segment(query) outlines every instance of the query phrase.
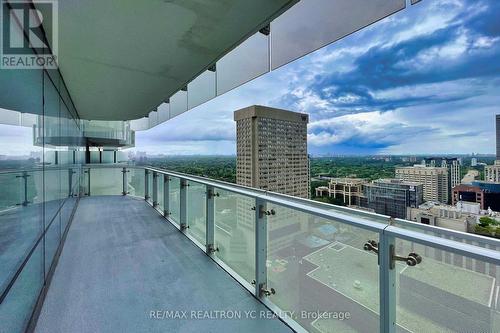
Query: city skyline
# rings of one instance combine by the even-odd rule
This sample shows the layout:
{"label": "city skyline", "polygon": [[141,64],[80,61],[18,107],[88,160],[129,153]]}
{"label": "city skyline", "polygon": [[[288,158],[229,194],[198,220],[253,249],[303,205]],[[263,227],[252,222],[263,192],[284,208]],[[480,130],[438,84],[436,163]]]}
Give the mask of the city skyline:
{"label": "city skyline", "polygon": [[[495,154],[495,115],[500,113],[500,98],[494,89],[500,80],[500,67],[495,60],[500,54],[500,34],[494,15],[500,5],[491,0],[473,1],[438,0],[420,3],[392,16],[318,51],[227,93],[152,129],[136,133],[136,151],[145,151],[150,154],[185,155],[236,155],[236,131],[232,118],[232,111],[251,105],[258,104],[309,114],[311,119],[308,130],[309,152],[313,155],[422,155]],[[0,124],[0,151],[5,155],[27,155],[32,149],[32,129]]]}

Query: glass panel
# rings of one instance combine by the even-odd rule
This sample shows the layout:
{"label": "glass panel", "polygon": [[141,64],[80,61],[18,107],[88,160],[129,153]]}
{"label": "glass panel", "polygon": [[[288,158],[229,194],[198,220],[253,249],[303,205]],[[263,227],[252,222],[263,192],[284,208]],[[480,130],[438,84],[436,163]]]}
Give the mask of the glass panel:
{"label": "glass panel", "polygon": [[187,223],[189,227],[188,232],[191,235],[197,240],[204,245],[206,244],[206,187],[205,185],[193,182],[188,182],[187,205]]}
{"label": "glass panel", "polygon": [[395,219],[393,225],[397,227],[414,231],[442,238],[450,239],[459,242],[465,243],[476,246],[495,250],[500,252],[500,241],[496,239],[488,237],[484,237],[469,233],[461,233],[454,230],[447,229],[439,227],[431,227],[427,225],[423,224],[399,219]]}
{"label": "glass panel", "polygon": [[101,162],[100,159],[100,151],[90,151],[90,163],[97,164]]}
{"label": "glass panel", "polygon": [[498,332],[500,328],[500,315],[497,310],[498,294],[498,279],[500,270],[498,266],[431,247],[396,239],[396,254],[405,256],[414,251],[422,257],[422,262],[416,266],[411,267],[404,265],[404,269],[398,271],[396,282],[396,302],[397,306],[396,317],[397,325],[409,331],[430,333],[451,332]]}
{"label": "glass panel", "polygon": [[145,196],[145,169],[126,169],[129,171],[127,177],[127,190],[130,195],[139,197],[144,198]]}
{"label": "glass panel", "polygon": [[0,320],[2,332],[23,332],[29,320],[44,282],[43,269],[43,242],[40,242],[34,251],[4,300],[0,305]]}
{"label": "glass panel", "polygon": [[149,128],[151,128],[157,125],[158,123],[158,112],[156,111],[151,111],[148,116],[149,122]]}
{"label": "glass panel", "polygon": [[23,178],[21,178],[23,174],[21,171],[20,173],[8,172],[10,173],[0,174],[0,182],[2,189],[6,189],[1,191],[0,192],[0,211],[2,212],[7,209],[14,208],[23,202],[24,198],[24,187]]}
{"label": "glass panel", "polygon": [[250,37],[218,61],[216,65],[217,83],[217,95],[220,95],[269,71],[269,37],[259,32]]}
{"label": "glass panel", "polygon": [[158,108],[158,123],[161,123],[169,119],[170,117],[170,104],[168,103],[162,103]]}
{"label": "glass panel", "polygon": [[61,235],[63,234],[66,229],[66,228],[69,223],[71,216],[73,210],[75,206],[77,201],[77,197],[71,197],[66,200],[62,208],[61,209]]}
{"label": "glass panel", "polygon": [[170,99],[170,117],[172,118],[186,111],[187,111],[187,92],[185,91],[179,91],[173,95]]}
{"label": "glass panel", "polygon": [[164,175],[162,174],[158,174],[157,181],[157,189],[158,187],[157,199],[158,209],[160,209],[162,213],[164,209]]}
{"label": "glass panel", "polygon": [[99,195],[121,195],[123,190],[122,186],[123,178],[121,168],[93,168],[90,171],[91,180],[90,178],[90,193],[92,196]]}
{"label": "glass panel", "polygon": [[51,221],[46,221],[47,229],[45,236],[45,272],[46,276],[48,275],[54,256],[59,244],[61,237],[61,218],[60,213],[57,213]]}
{"label": "glass panel", "polygon": [[170,211],[169,218],[178,223],[180,223],[180,179],[175,177],[170,177],[169,186],[169,207]]}
{"label": "glass panel", "polygon": [[[378,242],[378,234],[368,231],[311,215],[277,205],[268,204],[267,210],[276,213],[269,216],[267,222],[268,234],[268,258],[267,263],[268,287],[275,289],[276,294],[270,296],[271,301],[285,311],[294,311],[298,314],[295,319],[301,326],[321,332],[379,332],[379,269],[377,255],[362,250],[366,240],[374,240]],[[319,318],[313,314],[317,312],[322,313],[335,314],[334,318]]]}
{"label": "glass panel", "polygon": [[81,189],[80,192],[84,195],[89,195],[89,177],[90,169],[82,169],[82,171],[80,179],[80,185]]}
{"label": "glass panel", "polygon": [[147,117],[143,117],[143,118],[131,120],[130,123],[131,129],[137,131],[139,131],[149,129],[149,120]]}
{"label": "glass panel", "polygon": [[44,198],[45,214],[44,212],[45,220],[45,225],[47,225],[56,215],[61,203],[61,187],[60,170],[56,169],[44,169]]}
{"label": "glass panel", "polygon": [[76,163],[80,164],[84,164],[85,162],[85,151],[81,150],[80,150],[76,152]]}
{"label": "glass panel", "polygon": [[221,260],[247,281],[250,282],[255,279],[255,213],[252,209],[255,205],[255,200],[247,197],[223,190],[215,189],[219,196],[215,198],[215,243],[219,251],[215,253]]}
{"label": "glass panel", "polygon": [[109,164],[114,163],[115,155],[115,151],[102,151],[102,163],[104,163]]}
{"label": "glass panel", "polygon": [[272,50],[271,57],[272,69],[275,69],[352,33],[387,16],[405,8],[405,0],[373,0],[369,1],[361,0],[302,0],[271,22],[271,46]]}
{"label": "glass panel", "polygon": [[[44,74],[41,70],[9,69],[4,69],[0,71],[0,88],[0,108],[15,111],[42,115],[43,110],[42,101],[42,82]],[[11,33],[16,33],[18,36],[22,36],[22,32],[18,25],[14,24],[11,27]],[[4,123],[3,115],[3,111],[0,115],[0,121]],[[19,124],[18,122],[13,124]]]}
{"label": "glass panel", "polygon": [[215,97],[216,95],[216,73],[213,71],[209,71],[207,70],[192,81],[188,85],[188,108],[190,109],[195,107]]}
{"label": "glass panel", "polygon": [[42,192],[41,183],[42,171],[37,172],[15,173],[11,172],[0,175],[0,207],[0,293],[4,290],[20,265],[33,246],[36,242],[43,229],[42,224],[43,208],[41,204]]}
{"label": "glass panel", "polygon": [[126,151],[116,151],[116,163],[128,163],[129,159],[128,160],[128,155]]}

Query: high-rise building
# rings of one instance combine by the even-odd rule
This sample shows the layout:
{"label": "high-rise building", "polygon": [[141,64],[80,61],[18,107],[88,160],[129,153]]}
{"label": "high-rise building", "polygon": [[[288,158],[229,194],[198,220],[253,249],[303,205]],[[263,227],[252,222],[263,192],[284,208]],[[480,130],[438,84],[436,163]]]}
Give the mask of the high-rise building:
{"label": "high-rise building", "polygon": [[308,115],[269,107],[255,105],[234,112],[237,130],[237,183],[243,185],[308,199],[310,194],[309,169],[309,162],[307,152],[307,133]]}
{"label": "high-rise building", "polygon": [[478,162],[477,160],[478,159],[474,157],[472,158],[471,159],[471,165],[472,167],[476,167]]}
{"label": "high-rise building", "polygon": [[396,178],[411,182],[419,183],[423,184],[424,198],[425,201],[434,201],[444,203],[448,203],[450,197],[449,184],[449,172],[447,168],[441,167],[427,167],[420,165],[416,165],[413,167],[404,167],[396,168]]}
{"label": "high-rise building", "polygon": [[461,160],[458,158],[428,158],[424,160],[427,167],[440,167],[448,169],[448,198],[451,199],[452,195],[452,189],[457,186],[461,184]]}
{"label": "high-rise building", "polygon": [[398,179],[380,179],[368,184],[363,184],[363,193],[365,198],[363,206],[374,210],[376,213],[390,216],[396,218],[400,218],[405,219],[407,216],[407,208],[415,208],[423,203],[423,185],[419,183],[409,182]]}
{"label": "high-rise building", "polygon": [[500,183],[500,114],[496,116],[496,160],[493,165],[485,167],[485,181],[490,182]]}
{"label": "high-rise building", "polygon": [[500,114],[496,115],[496,159],[499,160],[500,160]]}

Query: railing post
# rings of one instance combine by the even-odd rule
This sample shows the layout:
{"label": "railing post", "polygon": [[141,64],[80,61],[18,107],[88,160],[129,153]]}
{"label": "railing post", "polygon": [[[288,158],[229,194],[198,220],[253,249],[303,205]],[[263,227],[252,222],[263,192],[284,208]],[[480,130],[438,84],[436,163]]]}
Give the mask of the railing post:
{"label": "railing post", "polygon": [[73,172],[72,168],[68,168],[68,197],[72,197],[72,176],[74,172]]}
{"label": "railing post", "polygon": [[149,184],[148,180],[149,170],[147,169],[145,169],[145,200],[147,201],[149,198]]}
{"label": "railing post", "polygon": [[128,171],[125,166],[124,168],[123,166],[122,173],[122,195],[127,195],[128,193],[127,188],[128,190],[128,182],[127,175]]}
{"label": "railing post", "polygon": [[87,170],[88,179],[87,180],[87,184],[88,188],[87,191],[87,195],[90,196],[91,194],[90,186],[91,184],[91,170],[89,167]]}
{"label": "railing post", "polygon": [[265,290],[267,290],[267,268],[266,264],[267,256],[267,205],[266,201],[260,198],[256,198],[255,205],[255,281],[255,295],[258,297],[262,297]]}
{"label": "railing post", "polygon": [[216,251],[215,246],[215,237],[214,233],[215,225],[215,197],[219,195],[219,194],[215,192],[215,187],[208,185],[206,187],[206,246],[206,253],[209,255]]}
{"label": "railing post", "polygon": [[388,235],[380,231],[379,236],[379,272],[380,314],[380,332],[389,333],[396,333],[396,288],[395,284],[396,280],[396,271],[392,264],[392,255],[394,251],[395,242],[394,237]]}
{"label": "railing post", "polygon": [[27,206],[29,202],[28,200],[27,179],[29,176],[27,172],[28,171],[23,171],[22,175],[20,176],[16,176],[16,178],[22,178],[23,186],[23,201],[19,204],[17,205]]}
{"label": "railing post", "polygon": [[188,228],[187,219],[187,190],[188,184],[187,180],[181,178],[180,183],[180,229],[183,231]]}
{"label": "railing post", "polygon": [[157,172],[153,171],[152,178],[153,176],[153,182],[152,186],[153,186],[152,192],[152,196],[153,206],[154,207],[158,206],[158,195],[157,190],[158,192],[158,186],[157,182],[158,174]]}
{"label": "railing post", "polygon": [[165,174],[164,175],[164,191],[163,195],[164,203],[164,213],[163,211],[164,217],[168,217],[170,215],[169,198],[169,191],[170,179],[169,175]]}

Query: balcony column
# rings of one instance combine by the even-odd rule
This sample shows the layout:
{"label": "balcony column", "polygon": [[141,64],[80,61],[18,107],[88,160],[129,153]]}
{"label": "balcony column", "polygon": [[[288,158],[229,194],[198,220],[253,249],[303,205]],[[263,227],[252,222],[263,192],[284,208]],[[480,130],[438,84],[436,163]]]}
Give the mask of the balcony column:
{"label": "balcony column", "polygon": [[380,309],[380,332],[392,333],[396,333],[396,305],[396,272],[392,256],[394,252],[395,244],[395,240],[393,236],[389,236],[381,232],[379,235],[379,251],[378,255],[379,265],[379,279]]}
{"label": "balcony column", "polygon": [[215,238],[214,234],[215,226],[215,197],[220,195],[214,191],[215,190],[213,186],[207,185],[206,188],[206,253],[209,255],[216,251],[215,246]]}
{"label": "balcony column", "polygon": [[181,231],[184,231],[189,227],[187,223],[187,193],[188,181],[184,179],[181,179],[180,182],[180,227]]}
{"label": "balcony column", "polygon": [[158,197],[158,186],[157,182],[158,174],[157,172],[153,171],[153,175],[152,173],[153,179],[153,184],[152,195],[153,207],[155,207],[159,204],[157,200],[158,200],[157,195]]}
{"label": "balcony column", "polygon": [[265,200],[257,198],[255,202],[255,278],[255,294],[258,298],[263,297],[263,293],[267,288],[267,268],[266,264],[267,258],[267,204]]}
{"label": "balcony column", "polygon": [[164,188],[163,186],[164,191],[163,195],[164,205],[164,209],[163,213],[165,218],[168,218],[169,214],[170,216],[169,199],[169,189],[170,179],[169,175],[165,174],[164,175]]}

